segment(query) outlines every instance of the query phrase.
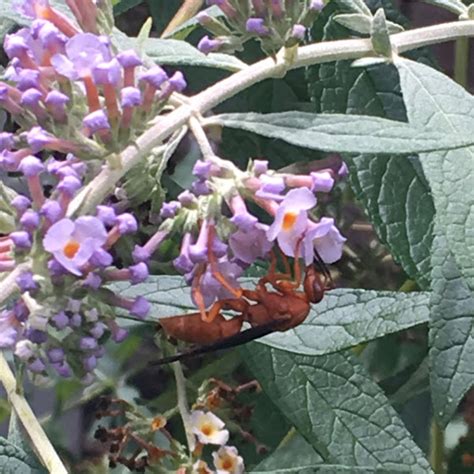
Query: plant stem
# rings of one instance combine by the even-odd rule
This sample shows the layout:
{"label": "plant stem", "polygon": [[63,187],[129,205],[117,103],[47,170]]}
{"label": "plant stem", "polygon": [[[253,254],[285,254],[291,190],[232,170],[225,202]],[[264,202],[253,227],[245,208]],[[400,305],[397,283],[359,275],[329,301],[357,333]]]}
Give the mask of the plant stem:
{"label": "plant stem", "polygon": [[191,456],[195,448],[195,438],[191,428],[191,424],[187,398],[186,393],[186,382],[180,362],[176,361],[171,364],[174,372],[176,384],[177,394],[178,408],[182,419],[186,437],[190,455]]}
{"label": "plant stem", "polygon": [[455,44],[455,50],[454,73],[454,80],[462,86],[467,88],[468,84],[469,53],[470,48],[469,39],[467,38],[459,38]]}
{"label": "plant stem", "polygon": [[67,471],[61,460],[46,435],[25,398],[18,393],[16,379],[7,362],[2,352],[0,352],[0,380],[4,387],[8,397],[8,399],[29,436],[37,454],[48,471],[55,474],[67,474]]}
{"label": "plant stem", "polygon": [[[233,74],[196,95],[167,115],[159,118],[155,125],[141,135],[134,144],[126,148],[121,155],[121,168],[113,169],[107,166],[75,197],[68,208],[67,216],[71,216],[79,211],[83,213],[92,212],[97,204],[101,203],[123,176],[134,166],[150,153],[150,151],[187,122],[191,116],[205,113],[222,102],[253,85],[269,78],[283,77],[288,70],[337,60],[354,59],[375,55],[370,39],[350,39],[324,42],[313,44],[299,48],[296,57],[292,63],[287,62],[284,50],[280,51],[276,61],[272,58],[267,58]],[[390,37],[393,48],[397,54],[424,46],[466,37],[474,36],[474,20],[446,23],[395,34]]]}
{"label": "plant stem", "polygon": [[435,474],[444,474],[444,432],[435,419],[433,418],[431,425],[431,438],[430,461],[431,465]]}

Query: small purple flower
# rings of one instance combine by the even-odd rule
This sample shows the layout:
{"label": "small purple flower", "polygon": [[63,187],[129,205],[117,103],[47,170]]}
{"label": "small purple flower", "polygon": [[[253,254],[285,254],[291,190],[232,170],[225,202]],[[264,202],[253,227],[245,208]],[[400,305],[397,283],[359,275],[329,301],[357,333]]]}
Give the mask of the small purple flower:
{"label": "small purple flower", "polygon": [[29,155],[22,159],[18,167],[21,172],[27,177],[37,176],[44,170],[44,166],[42,162],[36,157],[32,155]]}
{"label": "small purple flower", "polygon": [[271,249],[273,245],[267,238],[266,234],[268,227],[262,224],[259,224],[247,231],[239,230],[231,235],[229,239],[229,245],[235,258],[246,264],[252,264],[259,258],[265,258],[265,257]]}
{"label": "small purple flower", "polygon": [[281,249],[287,256],[295,256],[296,247],[300,238],[303,236],[308,226],[308,222],[307,211],[316,205],[316,199],[312,192],[305,188],[297,188],[289,191],[281,203],[276,212],[274,221],[267,232],[267,238],[271,241],[277,239]]}
{"label": "small purple flower", "polygon": [[17,231],[10,233],[10,238],[18,249],[27,249],[31,248],[32,243],[31,242],[29,234],[25,231]]}
{"label": "small purple flower", "polygon": [[43,361],[39,358],[37,358],[32,362],[28,364],[28,368],[31,372],[36,373],[41,373],[45,371],[46,367]]}
{"label": "small purple flower", "polygon": [[72,376],[73,374],[72,370],[69,365],[66,361],[64,361],[60,363],[54,363],[53,366],[56,371],[57,371],[58,375],[64,378],[68,378]]}
{"label": "small purple flower", "polygon": [[125,108],[128,107],[136,107],[142,105],[142,98],[140,90],[138,88],[129,86],[131,87],[125,87],[120,91],[121,101],[121,106]]}
{"label": "small purple flower", "polygon": [[123,342],[123,340],[125,340],[128,335],[128,331],[125,329],[118,327],[117,327],[112,330],[112,339],[117,343]]}
{"label": "small purple flower", "polygon": [[169,89],[166,93],[175,92],[182,92],[187,86],[187,84],[183,74],[179,71],[177,71],[169,78],[168,83]]}
{"label": "small purple flower", "polygon": [[144,282],[148,277],[149,275],[148,266],[143,262],[142,262],[135,265],[128,267],[131,272],[131,280],[132,284],[136,284]]}
{"label": "small purple flower", "polygon": [[149,302],[144,297],[140,296],[139,296],[134,301],[130,311],[131,314],[141,319],[145,319],[151,309],[151,306]]}
{"label": "small purple flower", "polygon": [[96,340],[100,339],[103,335],[105,331],[105,325],[102,323],[97,323],[90,329],[90,333]]}
{"label": "small purple flower", "polygon": [[208,185],[207,181],[201,180],[194,180],[191,186],[191,190],[195,196],[200,196],[207,195],[211,193],[211,191]]}
{"label": "small purple flower", "polygon": [[79,348],[84,351],[89,350],[93,350],[97,348],[98,346],[97,340],[93,337],[90,337],[86,336],[81,338],[79,344]]}
{"label": "small purple flower", "polygon": [[206,35],[200,40],[197,46],[200,51],[205,54],[208,54],[215,51],[219,50],[223,43],[223,40],[219,39],[214,39],[208,38],[210,37]]}
{"label": "small purple flower", "polygon": [[201,225],[198,238],[195,244],[189,246],[189,257],[194,264],[199,263],[207,261],[208,255],[208,250],[207,243],[208,245],[209,227],[209,222],[206,220],[204,220]]}
{"label": "small purple flower", "polygon": [[102,110],[97,110],[85,116],[83,120],[83,126],[87,128],[92,134],[102,130],[110,130],[110,124],[107,117],[106,113]]}
{"label": "small purple flower", "polygon": [[0,314],[0,348],[9,348],[13,347],[17,340],[18,336],[18,330],[20,326],[13,312],[11,311],[3,310]]}
{"label": "small purple flower", "polygon": [[189,207],[193,205],[196,201],[196,198],[190,191],[186,190],[179,194],[177,198],[183,207]]}
{"label": "small purple flower", "polygon": [[98,275],[94,273],[90,272],[84,280],[83,285],[95,290],[96,290],[101,286],[102,282],[102,278]]}
{"label": "small purple flower", "polygon": [[52,322],[58,330],[61,330],[65,328],[69,325],[69,319],[67,315],[66,315],[64,311],[61,311],[50,319]]}
{"label": "small purple flower", "polygon": [[27,132],[26,136],[28,143],[32,149],[34,153],[36,153],[42,150],[55,141],[56,141],[56,137],[47,132],[39,126],[35,126],[31,130]]}
{"label": "small purple flower", "polygon": [[110,84],[115,86],[118,85],[121,80],[122,73],[122,69],[118,60],[114,58],[110,61],[97,64],[92,70],[92,75],[94,82],[98,85]]}
{"label": "small purple flower", "polygon": [[295,24],[292,29],[291,33],[291,37],[296,39],[297,40],[301,41],[305,39],[306,30],[305,26],[300,24]]}
{"label": "small purple flower", "polygon": [[39,90],[34,88],[30,88],[30,89],[25,90],[22,94],[20,102],[21,105],[23,105],[27,107],[33,107],[38,106],[42,97],[42,93]]}
{"label": "small purple flower", "polygon": [[149,251],[145,248],[138,245],[135,245],[134,249],[132,253],[132,257],[134,262],[137,263],[141,262],[145,262],[149,260],[151,256]]}
{"label": "small purple flower", "polygon": [[343,246],[346,240],[340,233],[334,224],[334,219],[323,217],[319,223],[312,223],[309,227],[304,238],[303,247],[305,262],[307,266],[312,263],[314,259],[314,247],[316,249],[322,259],[325,263],[333,263],[341,258]]}
{"label": "small purple flower", "polygon": [[167,203],[166,202],[164,203],[163,204],[160,210],[160,215],[163,219],[172,218],[176,215],[177,211],[181,208],[181,206],[180,202],[176,201],[171,201]]}
{"label": "small purple flower", "polygon": [[148,83],[157,90],[165,81],[169,80],[166,72],[162,68],[158,66],[154,66],[140,75],[139,78],[140,80]]}
{"label": "small purple flower", "polygon": [[254,160],[253,163],[253,171],[255,175],[255,176],[259,176],[268,172],[268,160]]}
{"label": "small purple flower", "polygon": [[60,121],[64,121],[66,118],[66,105],[69,103],[70,99],[67,95],[55,90],[48,93],[45,99],[45,103],[48,109],[56,120]]}
{"label": "small purple flower", "polygon": [[22,195],[19,195],[14,198],[13,199],[11,203],[14,208],[21,214],[27,210],[31,205],[31,200],[26,197]]}
{"label": "small purple flower", "polygon": [[81,180],[74,176],[70,175],[71,176],[66,176],[57,184],[57,189],[68,196],[72,197],[77,191],[81,188],[82,184]]}
{"label": "small purple flower", "polygon": [[320,172],[311,172],[310,175],[313,181],[312,190],[314,192],[330,192],[334,185],[334,179],[329,171],[324,171]]}
{"label": "small purple flower", "polygon": [[255,34],[259,36],[265,36],[269,34],[270,32],[269,28],[265,25],[265,20],[261,18],[249,18],[246,23],[246,30],[247,32]]}
{"label": "small purple flower", "polygon": [[233,216],[230,221],[242,230],[247,231],[254,227],[258,221],[256,217],[252,215],[248,212],[244,201],[240,195],[236,194],[231,200],[230,206],[232,210]]}
{"label": "small purple flower", "polygon": [[209,25],[212,21],[212,19],[210,15],[206,12],[204,11],[200,11],[195,17],[198,22],[201,26]]}
{"label": "small purple flower", "polygon": [[19,90],[24,91],[31,88],[40,88],[40,72],[36,70],[28,69],[23,69],[18,73],[17,80],[17,86]]}
{"label": "small purple flower", "polygon": [[261,185],[258,191],[254,194],[259,198],[266,199],[279,200],[281,201],[284,197],[280,193],[284,191],[285,187],[285,180],[281,177],[271,176],[264,174],[259,177]]}
{"label": "small purple flower", "polygon": [[82,275],[80,268],[86,264],[95,252],[102,248],[107,239],[107,233],[103,224],[98,218],[89,216],[83,216],[78,218],[75,222],[69,219],[62,219],[51,226],[44,238],[43,243],[45,250],[53,254],[56,260],[68,271],[76,275]]}
{"label": "small purple flower", "polygon": [[57,201],[51,200],[47,200],[42,206],[39,213],[43,216],[52,224],[58,221],[63,215],[63,210],[61,206]]}
{"label": "small purple flower", "polygon": [[116,220],[116,224],[121,235],[128,234],[136,232],[138,228],[138,224],[136,218],[132,214],[128,213],[124,213],[119,215]]}
{"label": "small purple flower", "polygon": [[88,372],[92,372],[97,366],[97,358],[93,355],[86,357],[83,360],[83,365],[84,369]]}
{"label": "small purple flower", "polygon": [[38,284],[34,281],[32,272],[24,272],[16,278],[16,282],[21,291],[22,292],[33,291],[37,289],[38,289]]}
{"label": "small purple flower", "polygon": [[51,59],[51,63],[58,73],[72,80],[91,76],[92,69],[97,65],[111,59],[111,55],[108,46],[102,41],[100,37],[90,33],[81,33],[75,35],[67,41],[65,48],[65,55],[59,54],[54,55]]}
{"label": "small purple flower", "polygon": [[13,148],[14,144],[14,136],[12,133],[6,132],[0,132],[0,149],[1,151],[6,150],[10,150]]}
{"label": "small purple flower", "polygon": [[31,26],[31,30],[33,38],[39,39],[43,47],[47,49],[51,49],[52,51],[56,51],[63,48],[67,40],[67,37],[61,33],[57,27],[53,25],[50,21],[40,20],[34,20]]}
{"label": "small purple flower", "polygon": [[111,254],[105,250],[101,248],[100,248],[95,251],[90,260],[90,263],[95,266],[102,268],[104,268],[111,265],[113,261],[113,258]]}
{"label": "small purple flower", "polygon": [[[34,346],[32,342],[27,339],[22,339],[16,343],[15,347],[14,354],[22,360],[26,361],[30,359],[34,356]],[[0,331],[1,332],[3,335],[3,331]],[[1,341],[0,346],[1,348]],[[1,320],[1,314],[0,317]],[[0,325],[1,327],[1,322]]]}
{"label": "small purple flower", "polygon": [[47,351],[47,355],[50,362],[53,363],[59,363],[63,361],[65,356],[64,350],[60,348],[52,348]]}
{"label": "small purple flower", "polygon": [[324,1],[322,0],[312,0],[310,4],[310,10],[316,11],[319,12],[324,8]]}
{"label": "small purple flower", "polygon": [[24,212],[20,219],[20,223],[24,229],[28,231],[28,232],[32,232],[38,228],[40,223],[40,217],[38,213],[30,209]]}
{"label": "small purple flower", "polygon": [[76,313],[72,315],[69,321],[69,326],[72,328],[78,328],[82,326],[82,316],[78,313]]}
{"label": "small purple flower", "polygon": [[111,227],[115,224],[117,217],[114,208],[110,206],[102,205],[98,205],[96,209],[96,214],[97,218],[101,220],[106,226]]}
{"label": "small purple flower", "polygon": [[128,50],[120,52],[117,56],[117,59],[121,65],[125,68],[136,67],[141,65],[142,63],[141,59],[133,49]]}
{"label": "small purple flower", "polygon": [[194,166],[192,171],[193,175],[202,180],[208,179],[211,175],[211,171],[212,165],[210,161],[197,160]]}
{"label": "small purple flower", "polygon": [[191,233],[186,233],[183,238],[181,244],[180,255],[172,262],[177,271],[183,274],[191,272],[194,267],[194,263],[191,261],[189,253],[191,244]]}
{"label": "small purple flower", "polygon": [[32,342],[36,344],[42,344],[47,341],[48,337],[47,333],[41,330],[37,329],[28,329],[26,332],[26,337]]}

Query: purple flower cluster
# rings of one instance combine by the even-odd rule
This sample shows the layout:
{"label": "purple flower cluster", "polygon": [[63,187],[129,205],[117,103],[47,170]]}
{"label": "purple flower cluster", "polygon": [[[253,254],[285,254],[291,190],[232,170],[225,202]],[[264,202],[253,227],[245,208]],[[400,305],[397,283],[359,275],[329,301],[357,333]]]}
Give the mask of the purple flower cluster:
{"label": "purple flower cluster", "polygon": [[[31,26],[6,36],[3,47],[10,61],[4,76],[8,82],[0,82],[0,106],[7,110],[26,129],[38,124],[44,136],[44,147],[63,152],[72,152],[84,159],[103,157],[109,148],[125,143],[142,131],[145,123],[165,105],[170,95],[185,88],[186,83],[181,72],[174,73],[170,78],[160,66],[145,68],[136,52],[131,49],[115,54],[108,36],[98,34],[95,20],[98,15],[96,2],[72,0],[68,3],[78,22],[86,31],[81,31],[67,18],[50,6],[48,0],[24,0],[17,8],[25,15],[33,19]],[[53,136],[60,132],[60,139]]]}
{"label": "purple flower cluster", "polygon": [[[29,262],[34,274],[29,271],[21,273],[16,281],[21,294],[10,309],[4,310],[0,315],[0,348],[9,348],[26,363],[28,370],[38,378],[52,372],[64,377],[74,374],[86,382],[90,380],[98,360],[104,353],[103,342],[109,338],[119,343],[127,336],[127,331],[117,325],[115,318],[116,307],[139,319],[146,318],[151,306],[143,297],[128,299],[103,288],[108,282],[129,281],[133,284],[141,283],[148,278],[148,267],[145,261],[138,261],[126,268],[116,268],[111,250],[121,236],[136,233],[138,225],[133,215],[128,213],[117,214],[112,206],[98,205],[96,215],[84,215],[74,219],[66,217],[67,206],[82,185],[87,166],[72,155],[61,161],[51,158],[43,164],[35,155],[22,156],[15,169],[24,174],[30,195],[18,195],[12,200],[11,205],[16,217],[17,228],[7,236],[0,237],[0,272],[12,271],[18,263]],[[55,185],[46,194],[42,182]]]}
{"label": "purple flower cluster", "polygon": [[262,49],[269,54],[273,54],[283,46],[291,47],[305,40],[307,30],[324,6],[324,0],[252,0],[248,2],[243,2],[236,0],[207,0],[207,5],[216,5],[222,12],[224,16],[223,21],[212,17],[204,11],[198,14],[197,18],[200,24],[215,37],[204,36],[200,41],[197,47],[205,54],[216,51],[226,51],[239,50],[245,42],[253,38],[258,39],[262,45]]}
{"label": "purple flower cluster", "polygon": [[[334,219],[325,217],[313,221],[309,213],[317,204],[315,193],[328,193],[337,181],[347,174],[346,164],[334,163],[336,169],[328,168],[313,172],[308,175],[280,174],[268,170],[268,162],[261,160],[254,160],[245,173],[237,169],[221,168],[218,161],[199,161],[194,166],[195,180],[192,187],[193,192],[185,191],[174,201],[164,204],[161,213],[164,220],[162,229],[178,228],[184,232],[179,255],[174,261],[174,265],[192,287],[192,296],[199,309],[208,308],[215,300],[236,297],[240,288],[238,279],[250,265],[259,259],[267,259],[276,242],[280,250],[289,257],[303,258],[305,265],[312,265],[316,251],[325,263],[332,263],[340,259],[345,239],[334,224]],[[268,226],[249,211],[248,203],[255,204],[268,213],[273,222]],[[224,212],[225,207],[231,212]]]}

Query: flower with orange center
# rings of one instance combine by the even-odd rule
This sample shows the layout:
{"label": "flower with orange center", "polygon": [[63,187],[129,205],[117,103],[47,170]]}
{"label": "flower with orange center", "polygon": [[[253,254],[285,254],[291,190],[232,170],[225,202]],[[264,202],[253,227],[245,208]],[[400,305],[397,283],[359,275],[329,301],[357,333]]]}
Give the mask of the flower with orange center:
{"label": "flower with orange center", "polygon": [[196,435],[200,443],[205,444],[212,444],[223,445],[228,441],[229,435],[228,430],[224,430],[225,423],[212,413],[199,410],[196,410],[191,413],[191,424],[193,433]]}
{"label": "flower with orange center", "polygon": [[307,211],[316,205],[316,198],[312,192],[307,188],[304,187],[290,190],[277,208],[274,221],[267,232],[267,236],[268,240],[272,241],[276,239],[282,251],[288,256],[294,256],[298,242],[304,234],[310,221],[308,219]]}
{"label": "flower with orange center", "polygon": [[43,242],[45,250],[53,254],[56,260],[69,272],[79,276],[82,274],[81,269],[90,259],[96,251],[100,250],[107,240],[107,232],[102,221],[95,217],[87,216],[83,216],[74,221],[67,219],[61,219],[50,227],[45,236]]}
{"label": "flower with orange center", "polygon": [[244,471],[244,467],[243,458],[238,455],[238,451],[235,447],[227,446],[222,446],[218,451],[213,453],[212,455],[217,474],[242,474]]}

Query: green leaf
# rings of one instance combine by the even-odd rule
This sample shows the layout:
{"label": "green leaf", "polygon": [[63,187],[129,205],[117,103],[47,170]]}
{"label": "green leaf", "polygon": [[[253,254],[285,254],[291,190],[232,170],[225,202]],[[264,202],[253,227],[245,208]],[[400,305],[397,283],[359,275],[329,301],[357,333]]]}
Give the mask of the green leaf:
{"label": "green leaf", "polygon": [[[357,32],[365,35],[370,34],[372,25],[372,18],[366,15],[354,13],[352,14],[341,14],[334,16],[334,21],[347,28]],[[386,25],[390,34],[398,33],[404,30],[404,28],[397,24],[386,20]]]}
{"label": "green leaf", "polygon": [[143,0],[119,0],[113,2],[113,10],[114,16],[115,16],[119,15],[140,4],[143,3]]}
{"label": "green leaf", "polygon": [[[359,201],[363,204],[370,219],[374,226],[381,241],[387,245],[396,261],[401,264],[406,273],[424,289],[429,288],[430,272],[430,254],[434,208],[430,191],[417,157],[409,157],[378,155],[344,155],[350,169],[350,181]],[[367,69],[353,68],[349,60],[309,67],[308,72],[312,100],[317,112],[343,113],[379,116],[401,121],[407,121],[401,94],[397,69],[391,65],[381,65]],[[312,32],[316,40],[341,39],[347,37],[348,31],[330,18],[337,10],[338,0],[332,0],[323,11]],[[391,0],[371,0],[367,2],[373,10],[383,7],[389,20],[404,25],[405,21],[393,4]],[[418,58],[424,54],[421,50],[416,52]],[[423,57],[424,61],[429,62],[429,57]]]}
{"label": "green leaf", "polygon": [[[149,38],[143,45],[145,53],[158,64],[163,65],[186,66],[197,66],[222,69],[230,71],[238,71],[246,67],[246,64],[235,57],[227,54],[217,53],[203,54],[196,48],[186,42],[172,39]],[[135,41],[131,39],[132,43]]]}
{"label": "green leaf", "polygon": [[[436,213],[434,228],[435,237],[432,249],[432,307],[430,335],[431,345],[430,355],[432,395],[435,413],[444,425],[451,419],[461,399],[472,384],[474,357],[474,338],[473,334],[474,298],[471,293],[474,283],[474,242],[470,232],[472,225],[471,209],[474,202],[474,192],[472,187],[474,183],[474,148],[443,152],[420,154],[420,161],[432,191]],[[401,83],[409,119],[414,124],[427,124],[451,132],[461,131],[474,133],[474,100],[464,89],[442,74],[429,67],[406,60],[399,60],[396,64],[400,73]]]}
{"label": "green leaf", "polygon": [[312,149],[344,153],[373,153],[396,154],[417,153],[425,151],[453,149],[474,144],[474,136],[467,134],[450,134],[423,127],[414,127],[405,123],[376,117],[335,114],[314,114],[302,112],[287,112],[267,114],[260,114],[252,113],[223,114],[213,117],[209,122],[252,132],[264,136],[283,140],[291,144]]}
{"label": "green leaf", "polygon": [[321,355],[338,351],[343,349],[421,324],[429,322],[429,293],[401,293],[384,291],[380,292],[370,290],[352,289],[336,289],[325,294],[321,302],[313,306],[307,319],[300,325],[283,333],[277,332],[263,338],[259,342],[289,352],[306,355]]}
{"label": "green leaf", "polygon": [[431,472],[429,464],[378,386],[372,381],[356,358],[349,353],[339,353],[315,357],[299,356],[259,344],[251,344],[242,349],[246,363],[261,383],[263,389],[298,431],[323,458],[326,463],[343,465],[385,469],[389,472]]}
{"label": "green leaf", "polygon": [[392,53],[392,49],[390,40],[389,33],[384,10],[381,8],[379,8],[374,16],[371,27],[371,39],[373,47],[375,52],[386,57],[390,57]]}
{"label": "green leaf", "polygon": [[0,471],[3,474],[44,474],[46,471],[38,466],[37,461],[29,456],[24,450],[5,439],[0,437]]}

